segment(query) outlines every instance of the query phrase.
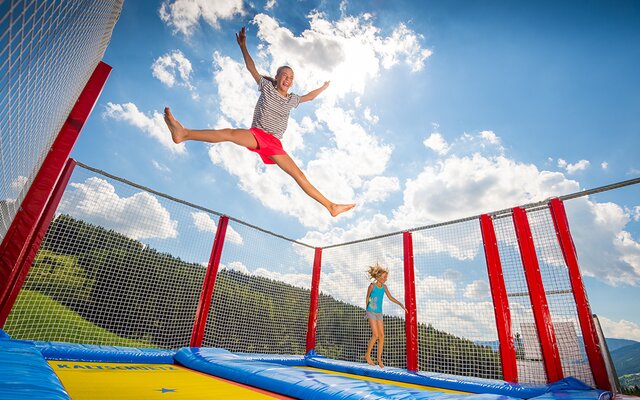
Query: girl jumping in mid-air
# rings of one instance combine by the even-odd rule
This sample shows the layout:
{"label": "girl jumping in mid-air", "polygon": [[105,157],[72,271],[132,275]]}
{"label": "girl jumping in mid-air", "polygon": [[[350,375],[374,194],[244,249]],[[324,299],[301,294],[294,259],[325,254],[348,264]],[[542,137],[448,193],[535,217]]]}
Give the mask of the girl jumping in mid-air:
{"label": "girl jumping in mid-air", "polygon": [[275,78],[265,77],[259,74],[246,46],[246,32],[244,26],[236,36],[237,42],[242,52],[246,67],[258,85],[261,94],[255,107],[251,129],[232,129],[234,128],[196,130],[184,128],[175,118],[167,106],[164,111],[164,118],[175,143],[180,143],[187,140],[194,140],[212,143],[225,142],[231,142],[244,147],[259,154],[265,164],[276,164],[293,178],[306,193],[325,207],[334,217],[353,208],[356,204],[336,204],[329,200],[313,186],[292,159],[284,150],[280,141],[287,127],[290,110],[300,104],[314,99],[329,86],[329,81],[325,82],[322,86],[302,96],[288,92],[293,83],[294,75],[292,68],[285,66],[278,68]]}
{"label": "girl jumping in mid-air", "polygon": [[399,305],[406,312],[405,306],[393,297],[390,293],[385,283],[388,277],[388,270],[376,263],[368,268],[368,275],[375,281],[369,285],[366,297],[366,315],[369,321],[372,331],[372,335],[369,341],[365,358],[368,364],[375,365],[370,355],[374,345],[378,340],[377,355],[378,365],[383,368],[382,354],[384,343],[384,329],[382,309],[383,300],[385,293],[391,301]]}

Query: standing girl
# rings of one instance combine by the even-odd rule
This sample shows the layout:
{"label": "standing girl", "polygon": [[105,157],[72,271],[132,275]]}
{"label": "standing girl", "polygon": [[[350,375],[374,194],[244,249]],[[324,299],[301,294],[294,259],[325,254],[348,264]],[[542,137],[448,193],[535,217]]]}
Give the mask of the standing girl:
{"label": "standing girl", "polygon": [[276,164],[284,171],[291,176],[306,193],[325,207],[334,217],[353,208],[356,204],[336,204],[329,200],[312,185],[301,170],[284,150],[280,141],[287,127],[290,110],[301,103],[313,100],[330,85],[328,80],[322,86],[302,96],[288,92],[293,83],[294,75],[292,68],[285,66],[278,68],[275,78],[266,77],[259,74],[246,46],[246,32],[244,26],[236,36],[237,42],[242,52],[246,67],[258,85],[261,94],[255,107],[251,129],[235,129],[231,128],[195,130],[183,127],[174,117],[167,106],[164,111],[164,118],[175,143],[180,143],[187,140],[194,140],[212,143],[225,142],[231,142],[244,147],[259,154],[265,164]]}
{"label": "standing girl", "polygon": [[399,305],[406,312],[405,306],[393,297],[390,293],[385,283],[388,277],[388,270],[376,263],[376,264],[369,267],[368,271],[369,277],[375,281],[368,286],[366,298],[366,315],[369,321],[372,331],[372,335],[369,341],[365,358],[368,364],[375,365],[371,357],[371,352],[377,340],[378,343],[377,352],[377,358],[378,364],[381,368],[385,367],[382,361],[382,354],[384,343],[384,329],[382,309],[383,297],[384,299],[385,292],[389,300]]}

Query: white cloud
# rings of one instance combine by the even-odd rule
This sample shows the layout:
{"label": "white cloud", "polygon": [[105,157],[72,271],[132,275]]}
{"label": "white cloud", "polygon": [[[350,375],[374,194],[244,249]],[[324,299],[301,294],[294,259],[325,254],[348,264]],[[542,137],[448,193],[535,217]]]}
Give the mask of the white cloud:
{"label": "white cloud", "polygon": [[488,284],[486,281],[476,280],[465,287],[463,295],[466,298],[474,299],[485,298],[490,296],[490,289]]}
{"label": "white cloud", "polygon": [[209,0],[177,0],[173,1],[165,1],[161,6],[159,12],[160,17],[166,24],[174,29],[174,32],[179,32],[187,36],[191,35],[199,21],[201,17],[204,22],[215,28],[219,28],[219,20],[230,19],[237,15],[244,15],[243,4],[243,0],[207,1]]}
{"label": "white cloud", "polygon": [[186,148],[184,143],[176,144],[172,141],[170,132],[167,127],[162,114],[155,110],[150,117],[138,110],[137,106],[133,103],[115,104],[108,102],[103,115],[105,117],[112,118],[118,121],[124,121],[144,132],[171,152],[177,154],[186,154]]}
{"label": "white cloud", "polygon": [[456,284],[454,280],[433,276],[427,276],[425,277],[416,277],[415,283],[416,289],[416,296],[421,299],[433,298],[434,297],[454,298],[456,293]]}
{"label": "white cloud", "polygon": [[342,97],[351,93],[363,93],[367,82],[379,76],[381,69],[389,69],[403,60],[413,71],[422,70],[426,59],[431,55],[431,51],[422,47],[419,42],[423,38],[402,24],[395,27],[390,36],[383,36],[379,28],[374,25],[374,20],[368,13],[361,16],[346,16],[336,21],[327,20],[320,12],[309,15],[310,27],[297,36],[268,15],[259,14],[253,19],[258,27],[258,37],[266,43],[265,53],[271,56],[271,71],[284,64],[291,65],[296,73],[296,81],[302,84],[301,93],[317,87],[325,80],[331,80],[331,86],[322,96],[327,97],[337,96]]}
{"label": "white cloud", "polygon": [[640,244],[625,228],[633,217],[631,210],[627,210],[613,203],[598,203],[583,197],[565,202],[568,218],[578,257],[581,272],[585,275],[594,277],[611,285],[640,285]]}
{"label": "white cloud", "polygon": [[359,204],[374,202],[380,202],[386,200],[393,192],[397,192],[400,188],[400,184],[398,178],[392,177],[377,176],[365,182],[363,186],[363,191],[357,198],[356,202]]}
{"label": "white cloud", "polygon": [[24,188],[28,181],[28,178],[24,176],[19,176],[10,182],[10,188],[16,193],[17,193],[21,192]]}
{"label": "white cloud", "polygon": [[590,165],[590,162],[586,160],[581,160],[576,163],[572,164],[569,163],[563,159],[558,159],[558,164],[557,162],[558,167],[562,168],[566,170],[568,174],[573,174],[579,171],[584,170]]}
{"label": "white cloud", "polygon": [[154,167],[158,170],[163,173],[166,173],[171,171],[170,168],[163,164],[155,160],[152,160],[152,163]]}
{"label": "white cloud", "polygon": [[444,138],[440,133],[434,132],[426,139],[423,142],[424,145],[435,152],[439,155],[446,155],[450,149],[449,145]]}
{"label": "white cloud", "polygon": [[311,285],[311,273],[283,273],[260,267],[252,271],[243,263],[239,261],[234,261],[227,264],[221,264],[219,268],[237,271],[247,275],[261,277],[289,284],[293,286],[306,289],[310,289]]}
{"label": "white cloud", "polygon": [[[211,216],[207,213],[202,211],[196,212],[191,212],[193,222],[197,230],[207,232],[216,233],[217,229],[217,225]],[[225,241],[239,245],[243,245],[243,239],[241,235],[230,226],[227,226]]]}
{"label": "white cloud", "polygon": [[603,316],[599,315],[598,318],[603,330],[605,337],[610,338],[622,338],[640,341],[640,326],[633,322],[622,319],[624,320],[615,321]]}
{"label": "white cloud", "polygon": [[274,8],[277,3],[277,0],[268,0],[265,5],[265,9],[268,10],[270,10]]}
{"label": "white cloud", "polygon": [[601,168],[604,170],[608,169],[609,164],[607,163],[609,162],[602,162],[601,164]]}
{"label": "white cloud", "polygon": [[418,319],[420,323],[430,324],[435,328],[441,330],[450,334],[474,340],[496,340],[497,336],[493,304],[491,301],[481,302],[468,302],[444,300],[434,300],[419,303],[418,312]]}
{"label": "white cloud", "polygon": [[566,180],[562,174],[546,171],[540,171],[533,165],[520,163],[503,156],[487,157],[475,152],[472,156],[460,157],[453,155],[433,165],[428,165],[414,178],[406,180],[404,194],[404,204],[394,211],[394,218],[403,221],[405,226],[425,225],[470,216],[484,212],[493,211],[544,199],[550,196],[569,193],[578,189],[577,182]]}
{"label": "white cloud", "polygon": [[194,100],[198,100],[198,95],[191,81],[192,66],[191,63],[180,50],[174,50],[174,51],[159,57],[155,60],[151,67],[153,76],[169,87],[177,86],[186,87],[191,93]]}
{"label": "white cloud", "polygon": [[135,240],[156,238],[161,239],[174,238],[178,236],[177,228],[178,222],[172,219],[169,211],[161,205],[156,197],[146,192],[139,192],[127,197],[119,196],[113,185],[104,179],[96,177],[87,178],[83,183],[70,183],[71,189],[67,189],[62,199],[57,212],[61,214],[67,214],[103,227],[107,229],[112,229]]}
{"label": "white cloud", "polygon": [[363,115],[365,120],[366,120],[373,124],[377,124],[379,120],[379,117],[375,115],[373,115],[371,110],[368,106],[367,108],[365,108]]}
{"label": "white cloud", "polygon": [[490,131],[483,131],[481,132],[480,133],[480,137],[481,137],[490,143],[496,145],[500,145],[501,141],[500,139],[494,132]]}

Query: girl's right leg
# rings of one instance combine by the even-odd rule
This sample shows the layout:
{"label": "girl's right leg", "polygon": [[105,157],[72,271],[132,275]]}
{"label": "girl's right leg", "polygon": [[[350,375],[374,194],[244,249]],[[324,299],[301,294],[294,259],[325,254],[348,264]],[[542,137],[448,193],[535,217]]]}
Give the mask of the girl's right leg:
{"label": "girl's right leg", "polygon": [[252,149],[256,149],[258,145],[256,140],[250,130],[244,129],[221,129],[215,130],[211,129],[199,130],[195,130],[184,128],[174,117],[167,106],[164,111],[164,118],[167,125],[172,134],[172,138],[175,143],[180,143],[184,141],[191,140],[201,141],[211,143],[230,142]]}
{"label": "girl's right leg", "polygon": [[325,207],[330,213],[334,217],[355,207],[355,204],[337,204],[330,201],[309,182],[305,175],[287,153],[282,155],[274,155],[270,157],[281,169],[291,176],[307,195],[314,199]]}
{"label": "girl's right leg", "polygon": [[374,363],[371,358],[371,352],[375,343],[378,339],[378,327],[375,320],[369,319],[369,323],[372,331],[372,335],[369,341],[367,351],[365,355],[365,359],[369,365],[374,365]]}
{"label": "girl's right leg", "polygon": [[377,326],[378,336],[378,340],[377,357],[378,364],[381,368],[385,368],[382,360],[382,355],[384,344],[384,327],[383,320],[378,320],[374,321]]}

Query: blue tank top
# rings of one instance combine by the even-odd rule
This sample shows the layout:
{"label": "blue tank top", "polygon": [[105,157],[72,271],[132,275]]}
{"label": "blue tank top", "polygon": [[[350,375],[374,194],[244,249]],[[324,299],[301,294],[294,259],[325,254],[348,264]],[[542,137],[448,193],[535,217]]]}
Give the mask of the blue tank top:
{"label": "blue tank top", "polygon": [[381,313],[382,311],[382,305],[385,292],[385,285],[378,287],[374,282],[373,289],[370,295],[368,304],[367,305],[367,311]]}

